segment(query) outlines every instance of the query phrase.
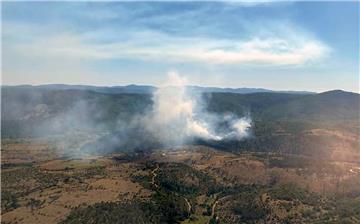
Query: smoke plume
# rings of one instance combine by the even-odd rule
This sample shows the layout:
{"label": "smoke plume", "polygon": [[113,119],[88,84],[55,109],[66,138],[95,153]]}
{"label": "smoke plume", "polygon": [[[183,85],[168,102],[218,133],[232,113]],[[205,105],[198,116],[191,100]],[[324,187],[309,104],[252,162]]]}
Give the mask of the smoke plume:
{"label": "smoke plume", "polygon": [[145,117],[145,128],[152,133],[159,140],[166,144],[183,144],[195,138],[199,138],[218,141],[225,139],[240,139],[248,136],[251,126],[251,120],[249,116],[238,118],[233,114],[216,114],[207,112],[200,93],[187,88],[187,82],[185,78],[180,76],[174,72],[168,73],[168,80],[153,93],[153,108],[149,115]]}
{"label": "smoke plume", "polygon": [[43,139],[50,142],[59,154],[70,154],[105,153],[116,151],[144,150],[167,146],[190,144],[199,139],[217,141],[232,139],[236,140],[244,138],[250,135],[251,121],[250,116],[239,118],[233,113],[212,113],[207,110],[209,99],[203,99],[203,93],[193,88],[188,88],[186,79],[173,72],[168,74],[168,79],[163,85],[158,87],[151,95],[145,94],[102,94],[94,91],[70,89],[57,89],[57,86],[51,87],[8,87],[3,90],[2,113],[2,138],[22,138]]}

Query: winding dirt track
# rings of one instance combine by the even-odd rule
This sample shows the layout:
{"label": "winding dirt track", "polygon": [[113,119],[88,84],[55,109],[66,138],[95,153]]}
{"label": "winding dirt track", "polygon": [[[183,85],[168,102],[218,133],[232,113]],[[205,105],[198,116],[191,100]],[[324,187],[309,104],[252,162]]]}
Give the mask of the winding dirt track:
{"label": "winding dirt track", "polygon": [[188,213],[190,214],[191,213],[191,209],[192,207],[190,203],[187,198],[186,199],[183,195],[182,198],[186,201],[188,208]]}
{"label": "winding dirt track", "polygon": [[156,168],[155,169],[151,171],[152,177],[152,179],[151,184],[153,184],[157,189],[158,187],[158,186],[155,181],[155,179],[157,175],[156,171],[159,170],[159,166],[160,165],[156,164]]}
{"label": "winding dirt track", "polygon": [[228,196],[225,196],[216,200],[212,207],[211,217],[215,217],[215,215],[216,207],[219,202],[228,198],[232,196],[230,195],[226,195]]}
{"label": "winding dirt track", "polygon": [[[157,188],[159,187],[158,184],[157,185],[155,179],[157,175],[157,173],[156,173],[159,169],[160,168],[158,164],[156,164],[156,168],[151,171],[152,177],[152,179],[151,184],[155,186]],[[187,198],[183,196],[181,196],[185,201],[187,205],[188,209],[188,212],[191,213],[191,208],[192,208],[191,204]],[[176,192],[175,194],[179,196],[178,192],[177,194]]]}

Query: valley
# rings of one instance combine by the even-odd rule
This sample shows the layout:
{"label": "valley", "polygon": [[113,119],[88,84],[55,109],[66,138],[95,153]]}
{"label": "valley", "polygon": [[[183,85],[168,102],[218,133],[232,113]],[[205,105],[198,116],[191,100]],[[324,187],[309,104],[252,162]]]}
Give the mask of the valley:
{"label": "valley", "polygon": [[[256,93],[244,94],[203,92],[202,98],[207,110],[206,116],[229,117],[229,112],[234,117],[251,116],[251,127],[247,136],[242,138],[209,139],[195,136],[177,144],[170,144],[158,138],[158,133],[144,127],[144,120],[153,109],[154,101],[151,95],[140,93],[101,93],[90,90],[58,90],[23,87],[6,87],[2,93],[2,137],[1,148],[2,224],[27,223],[57,223],[61,224],[84,223],[180,223],[184,224],[245,223],[360,223],[360,185],[359,94],[340,91],[331,91],[317,94],[279,93]],[[163,133],[183,133],[171,125],[175,130],[159,130]]]}

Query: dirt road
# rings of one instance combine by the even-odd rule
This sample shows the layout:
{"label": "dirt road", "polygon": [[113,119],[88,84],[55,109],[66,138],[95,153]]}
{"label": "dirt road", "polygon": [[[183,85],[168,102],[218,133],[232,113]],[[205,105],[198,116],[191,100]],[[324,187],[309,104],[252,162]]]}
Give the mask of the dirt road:
{"label": "dirt road", "polygon": [[228,196],[225,196],[216,200],[212,207],[211,217],[217,218],[215,216],[216,207],[220,201],[221,203],[221,201],[226,199],[232,196],[230,195],[226,195]]}
{"label": "dirt road", "polygon": [[156,164],[156,168],[155,169],[151,171],[152,177],[152,179],[151,184],[155,186],[157,189],[158,187],[158,186],[155,181],[155,179],[157,175],[157,170],[159,170],[159,166],[160,165]]}
{"label": "dirt road", "polygon": [[[151,183],[153,185],[157,188],[159,187],[155,180],[155,179],[157,175],[157,173],[156,173],[159,169],[160,168],[158,164],[156,164],[156,168],[151,171],[152,178]],[[181,196],[185,201],[187,205],[188,209],[188,212],[191,213],[191,208],[192,208],[191,204],[187,198],[183,196]],[[180,194],[176,193],[174,194],[178,195]]]}

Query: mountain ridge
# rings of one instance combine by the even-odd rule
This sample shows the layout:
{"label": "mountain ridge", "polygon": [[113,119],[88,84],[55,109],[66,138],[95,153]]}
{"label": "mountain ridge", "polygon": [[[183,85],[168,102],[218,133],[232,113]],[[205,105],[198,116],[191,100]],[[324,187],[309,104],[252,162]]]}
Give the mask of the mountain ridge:
{"label": "mountain ridge", "polygon": [[[82,85],[58,84],[29,85],[3,85],[0,87],[5,88],[13,87],[18,88],[38,88],[43,89],[66,90],[72,89],[75,90],[90,90],[98,92],[107,93],[151,93],[157,89],[157,87],[150,85],[140,85],[132,84],[121,86],[104,86]],[[187,86],[191,91],[208,92],[238,93],[240,94],[259,93],[271,92],[278,93],[305,94],[316,94],[316,92],[308,91],[284,90],[274,90],[263,88],[258,88],[242,87],[238,88],[218,87],[206,87],[194,85],[189,85]]]}

